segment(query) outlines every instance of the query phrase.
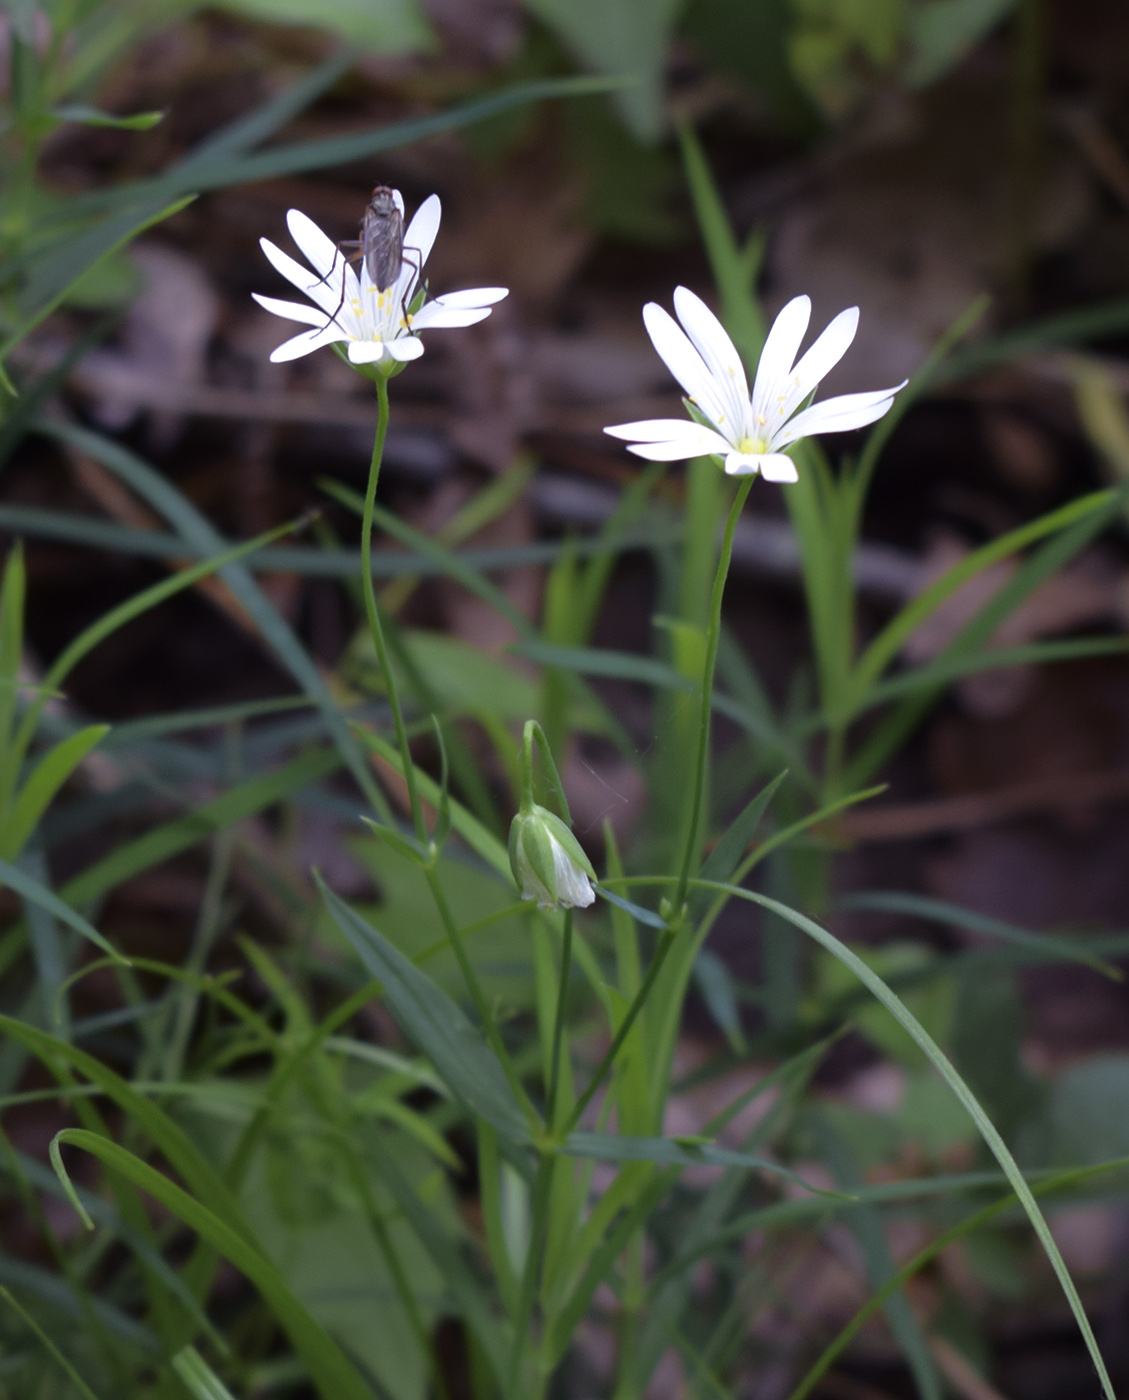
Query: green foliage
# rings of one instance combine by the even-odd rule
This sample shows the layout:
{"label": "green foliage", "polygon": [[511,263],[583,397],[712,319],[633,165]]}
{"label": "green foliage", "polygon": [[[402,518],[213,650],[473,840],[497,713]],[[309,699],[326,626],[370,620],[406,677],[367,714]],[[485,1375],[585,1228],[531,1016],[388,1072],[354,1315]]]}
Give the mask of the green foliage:
{"label": "green foliage", "polygon": [[[898,414],[946,375],[1127,320],[1116,306],[959,351],[978,306],[955,326],[857,458],[836,467],[808,444],[786,497],[800,550],[813,663],[778,704],[722,621],[726,573],[744,497],[707,459],[691,465],[682,516],[649,500],[663,468],[644,471],[596,538],[484,554],[461,545],[514,502],[531,474],[527,464],[486,488],[435,538],[374,504],[390,394],[378,383],[378,437],[366,494],[324,483],[361,522],[359,550],[224,538],[169,477],[104,435],[39,415],[36,384],[5,426],[88,454],[160,517],[161,531],[134,531],[39,507],[5,506],[0,524],[165,561],[171,572],[79,633],[29,686],[21,669],[26,583],[21,549],[9,552],[0,593],[0,875],[21,911],[1,936],[0,1108],[47,1101],[73,1116],[51,1144],[56,1177],[0,1139],[0,1171],[51,1260],[2,1259],[4,1360],[27,1394],[53,1394],[64,1377],[87,1400],[226,1400],[304,1384],[329,1400],[443,1400],[458,1389],[438,1327],[455,1328],[476,1400],[535,1400],[564,1390],[579,1328],[615,1323],[615,1400],[642,1397],[672,1347],[701,1394],[727,1394],[748,1370],[751,1320],[773,1303],[777,1267],[832,1221],[853,1234],[865,1262],[870,1298],[805,1376],[791,1357],[799,1400],[879,1309],[923,1397],[940,1394],[930,1338],[900,1291],[954,1242],[995,1297],[1022,1296],[1035,1239],[1050,1261],[1105,1388],[1112,1395],[1094,1335],[1038,1200],[1049,1189],[1078,1200],[1100,1171],[1124,1192],[1126,1064],[1110,1055],[1043,1082],[1024,1068],[1016,967],[1078,963],[1108,977],[1126,939],[1039,933],[909,892],[864,892],[850,906],[973,931],[985,947],[943,956],[922,940],[849,947],[824,925],[834,827],[957,675],[1122,649],[1121,640],[1081,637],[998,651],[991,638],[1018,606],[1126,510],[1124,486],[1089,494],[978,548],[862,643],[851,568],[872,473]],[[98,74],[173,6],[85,6],[66,53],[36,51],[31,7],[14,10],[7,161],[21,170],[0,211],[5,348],[12,348],[62,301],[112,293],[115,251],[201,190],[317,169],[521,109],[536,100],[611,86],[542,75],[395,127],[289,145],[274,138],[347,71],[339,54],[154,177],[63,202],[36,182],[41,142],[64,120],[145,132],[155,114],[109,115],[88,101]],[[666,45],[679,24],[801,129],[815,108],[850,102],[861,68],[928,82],[1007,8],[958,0],[881,5],[804,0],[787,12],[712,0],[530,5],[586,67],[640,79],[615,99],[637,141],[660,134]],[[296,693],[110,726],[56,707],[73,667],[122,628],[211,576],[223,579]],[[605,229],[660,238],[668,156],[635,148],[591,100],[569,114],[578,144],[600,145],[588,193]],[[765,234],[737,241],[699,144],[687,129],[681,151],[726,324],[752,367],[767,329],[755,291]],[[198,920],[181,966],[120,952],[108,897],[174,857],[206,864]],[[599,860],[572,829],[560,773],[572,744],[589,735],[613,742],[645,780],[649,815],[622,844],[609,825]],[[364,620],[338,671],[326,675],[253,576],[272,568],[360,582]],[[389,621],[424,575],[462,587],[514,628],[518,661]],[[243,14],[322,26],[391,52],[425,46],[429,32],[415,7],[231,0]],[[592,644],[611,571],[628,546],[649,549],[660,581],[652,653],[618,653]],[[889,1062],[900,1097],[879,1115],[812,1088],[818,1065],[848,1027]],[[903,644],[958,588],[1004,558],[1018,567],[933,662],[903,666]],[[290,834],[307,813],[332,814],[375,893],[346,898],[295,860]],[[737,978],[707,941],[722,913],[759,917],[764,966],[754,985]],[[650,695],[656,741],[644,756],[585,678],[629,680]],[[677,1054],[687,995],[697,986],[725,1037],[688,1075]],[[1124,428],[1105,384],[1079,377],[1093,435],[1120,473]],[[519,562],[549,565],[542,616],[527,618],[489,575]],[[54,888],[52,864],[66,831],[106,830],[106,846]],[[127,775],[111,802],[77,782],[98,747]],[[896,1269],[886,1230],[911,1211],[927,1237],[918,1256]],[[560,909],[562,855],[598,887],[591,910]],[[548,908],[521,899],[503,838],[521,794],[515,870],[533,869]],[[77,1020],[75,985],[95,974],[115,998],[111,1011]],[[68,1198],[95,1238],[59,1232],[39,1193]],[[668,1125],[701,1089],[712,1104],[687,1134]],[[714,714],[734,722],[726,751],[713,746]],[[372,558],[374,527],[405,547]],[[262,896],[253,923],[235,895],[250,887]],[[768,35],[759,55],[738,55],[741,38]],[[755,1230],[765,1245],[750,1269],[744,1241]],[[977,1170],[949,1170],[977,1149]]]}

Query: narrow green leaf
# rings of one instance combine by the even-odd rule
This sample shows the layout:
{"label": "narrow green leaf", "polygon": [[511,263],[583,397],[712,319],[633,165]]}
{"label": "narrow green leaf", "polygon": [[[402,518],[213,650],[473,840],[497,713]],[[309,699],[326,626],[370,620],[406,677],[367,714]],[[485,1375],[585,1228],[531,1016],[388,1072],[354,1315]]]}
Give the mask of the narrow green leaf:
{"label": "narrow green leaf", "polygon": [[931,662],[911,669],[870,688],[862,712],[924,690],[934,690],[955,679],[1011,667],[1050,664],[1098,656],[1123,654],[1129,647],[1129,639],[1122,637],[1087,637],[1033,643],[1010,647],[992,647],[966,655],[942,655]]}
{"label": "narrow green leaf", "polygon": [[[0,1031],[27,1047],[58,1078],[64,1081],[68,1069],[77,1071],[99,1087],[149,1138],[196,1195],[209,1201],[211,1207],[252,1247],[257,1247],[253,1234],[244,1219],[241,1208],[218,1174],[188,1136],[157,1107],[96,1058],[58,1038],[11,1017],[0,1015]],[[82,1215],[86,1211],[76,1195],[71,1200]]]}
{"label": "narrow green leaf", "polygon": [[389,1008],[407,1035],[429,1059],[457,1099],[471,1112],[488,1121],[508,1142],[529,1142],[529,1126],[492,1051],[454,1001],[319,879],[319,889],[336,924],[354,949],[368,973],[381,981]]}
{"label": "narrow green leaf", "polygon": [[117,116],[84,104],[69,104],[52,109],[51,115],[61,121],[91,126],[140,131],[149,130],[160,122],[166,114],[164,111],[154,110],[126,116]]}
{"label": "narrow green leaf", "polygon": [[374,1400],[371,1391],[328,1332],[315,1320],[290,1289],[281,1271],[217,1214],[132,1153],[101,1136],[83,1129],[64,1129],[52,1141],[53,1160],[60,1171],[59,1147],[67,1143],[81,1148],[149,1194],[203,1238],[253,1283],[271,1308],[305,1364],[323,1400]]}
{"label": "narrow green leaf", "polygon": [[[643,684],[690,693],[695,691],[695,684],[666,663],[649,656],[603,648],[563,647],[532,639],[509,647],[512,653],[545,665],[583,674],[633,681]],[[780,748],[781,735],[770,722],[750,708],[715,690],[711,696],[711,706],[717,713],[733,720],[776,750]]]}
{"label": "narrow green leaf", "polygon": [[189,195],[170,200],[167,194],[160,193],[105,220],[76,238],[65,240],[64,244],[37,263],[20,295],[21,320],[0,349],[0,361],[59,305],[78,281],[98,263],[126,245],[145,230],[169,218],[192,202],[195,196]]}
{"label": "narrow green leaf", "polygon": [[[0,504],[0,528],[15,534],[58,540],[169,561],[191,557],[206,558],[218,552],[165,531],[135,529],[86,515],[39,507]],[[528,565],[550,565],[558,561],[567,548],[577,557],[608,559],[625,549],[663,548],[676,544],[681,532],[657,522],[654,527],[641,527],[613,541],[596,536],[502,548],[470,548],[449,551],[449,557],[460,567],[483,575]],[[360,569],[360,550],[331,550],[302,546],[274,546],[247,560],[246,567],[256,573],[289,573],[322,578],[356,578]],[[376,552],[371,560],[374,580],[445,576],[448,572],[447,555],[398,552]],[[234,542],[217,535],[218,548],[227,549]]]}
{"label": "narrow green leaf", "polygon": [[109,725],[91,725],[57,743],[44,755],[23,785],[9,815],[0,825],[0,856],[6,861],[14,860],[55,795],[90,751],[103,739],[110,729]]}
{"label": "narrow green leaf", "polygon": [[755,284],[764,250],[763,240],[753,241],[743,250],[739,248],[718,190],[697,135],[684,125],[679,132],[684,165],[699,227],[709,260],[714,281],[722,297],[722,320],[751,371],[759,359],[767,331],[765,319],[755,294]]}
{"label": "narrow green leaf", "polygon": [[6,1287],[0,1286],[0,1295],[19,1316],[24,1323],[35,1335],[59,1367],[86,1400],[99,1400],[74,1367],[30,1314],[23,1308]]}
{"label": "narrow green leaf", "polygon": [[857,706],[863,702],[870,687],[875,683],[908,638],[938,607],[960,587],[992,564],[1047,536],[1063,530],[1095,513],[1115,506],[1117,494],[1113,489],[1091,493],[991,541],[963,558],[896,615],[872,641],[858,662],[851,678],[852,703]]}
{"label": "narrow green leaf", "polygon": [[7,811],[17,777],[18,758],[11,745],[13,723],[17,705],[19,677],[22,654],[23,624],[26,587],[26,571],[21,543],[16,543],[10,551],[5,565],[0,600],[0,814]]}
{"label": "narrow green leaf", "polygon": [[172,1358],[172,1367],[195,1400],[236,1400],[192,1345],[187,1345]]}
{"label": "narrow green leaf", "polygon": [[605,1161],[628,1162],[648,1162],[665,1166],[717,1165],[760,1170],[782,1177],[812,1193],[838,1199],[854,1199],[849,1193],[826,1191],[813,1186],[795,1173],[777,1163],[744,1152],[718,1147],[710,1143],[659,1137],[639,1137],[617,1134],[573,1132],[565,1139],[561,1149],[566,1155]]}
{"label": "narrow green leaf", "polygon": [[359,52],[352,48],[344,48],[332,54],[293,84],[248,113],[228,123],[206,137],[177,167],[180,177],[190,176],[193,164],[244,153],[273,136],[337,83],[357,60]]}
{"label": "narrow green leaf", "polygon": [[[700,873],[701,879],[728,881],[741,860],[774,796],[787,775],[786,770],[762,788],[727,829],[703,864]],[[700,892],[690,900],[690,915],[694,920],[703,913],[709,902],[709,897]]]}
{"label": "narrow green leaf", "polygon": [[662,916],[615,893],[604,884],[598,884],[594,887],[597,895],[609,903],[629,914],[639,922],[657,929],[665,929],[668,923]]}
{"label": "narrow green leaf", "polygon": [[838,903],[840,908],[906,914],[948,926],[960,928],[1048,955],[1056,961],[1079,962],[1114,980],[1124,981],[1124,974],[1120,968],[1083,948],[1076,947],[1071,940],[1030,931],[1006,922],[939,899],[897,891],[864,891],[844,896]]}
{"label": "narrow green leaf", "polygon": [[982,340],[952,355],[934,370],[929,387],[935,388],[964,379],[994,366],[1054,347],[1095,340],[1123,333],[1129,326],[1129,298],[1119,298],[1062,313],[1022,326],[998,336]]}
{"label": "narrow green leaf", "polygon": [[116,963],[128,965],[129,960],[117,951],[84,917],[46,886],[32,877],[29,873],[6,861],[0,860],[0,883],[12,889],[23,898],[37,905],[99,947]]}
{"label": "narrow green leaf", "polygon": [[[6,1254],[0,1256],[0,1282],[27,1294],[32,1294],[57,1313],[78,1323],[88,1318],[87,1307],[92,1309],[100,1325],[110,1334],[150,1355],[159,1354],[160,1344],[153,1332],[121,1309],[101,1298],[81,1296],[58,1272],[34,1265]],[[166,1265],[166,1276],[176,1277]],[[52,1172],[52,1183],[57,1186]]]}

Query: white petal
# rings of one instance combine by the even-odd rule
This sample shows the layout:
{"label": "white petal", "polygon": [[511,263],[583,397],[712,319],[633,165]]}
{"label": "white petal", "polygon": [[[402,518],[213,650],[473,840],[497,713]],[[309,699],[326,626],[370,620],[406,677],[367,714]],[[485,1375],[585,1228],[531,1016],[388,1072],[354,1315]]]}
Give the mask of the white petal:
{"label": "white petal", "polygon": [[327,313],[333,313],[342,302],[340,273],[324,281],[316,274],[303,267],[267,239],[261,237],[260,244],[266,256],[278,272],[300,291],[307,295]]}
{"label": "white petal", "polygon": [[444,306],[437,300],[426,304],[410,319],[414,332],[432,328],[444,328],[463,327],[475,324],[487,318],[491,313],[491,307],[463,308]]}
{"label": "white petal", "polygon": [[418,264],[418,268],[422,268],[432,249],[439,227],[441,215],[441,205],[438,195],[432,194],[420,205],[405,231],[403,244],[405,251],[413,253],[410,261]]}
{"label": "white petal", "polygon": [[760,468],[762,476],[768,481],[792,483],[798,481],[798,473],[795,464],[791,458],[784,454],[773,453],[764,455],[760,459]]}
{"label": "white petal", "polygon": [[762,429],[778,419],[771,413],[782,393],[786,392],[786,382],[796,358],[810,319],[811,303],[807,295],[800,295],[788,302],[777,316],[769,332],[759,362],[752,397],[752,410],[758,426]]}
{"label": "white petal", "polygon": [[554,867],[557,889],[557,901],[564,908],[577,907],[586,908],[594,902],[595,898],[587,875],[563,849],[557,841],[553,840],[552,845]]}
{"label": "white petal", "polygon": [[745,454],[731,450],[726,456],[724,466],[725,473],[732,476],[745,476],[754,475],[758,472],[762,458],[754,454]]}
{"label": "white petal", "polygon": [[408,362],[419,358],[424,352],[423,342],[414,336],[403,336],[387,342],[385,348],[392,359],[402,362]]}
{"label": "white petal", "polygon": [[638,444],[629,444],[628,449],[631,453],[647,460],[656,461],[669,461],[688,460],[697,457],[719,455],[719,448],[706,443],[700,444],[687,443],[681,440]]}
{"label": "white petal", "polygon": [[387,346],[383,341],[363,340],[353,340],[348,343],[348,358],[352,364],[368,364],[380,362],[385,356]]}
{"label": "white petal", "polygon": [[[783,418],[789,417],[813,391],[822,379],[841,359],[855,338],[859,316],[858,307],[851,307],[838,314],[820,335],[795,366],[790,377],[787,399],[783,406]],[[774,424],[771,419],[769,425],[770,432]]]}
{"label": "white petal", "polygon": [[836,397],[812,405],[789,421],[771,440],[774,447],[783,446],[802,437],[827,432],[844,432],[873,423],[883,416],[892,405],[893,397],[908,381],[903,381],[901,385],[886,389]]}
{"label": "white petal", "polygon": [[253,298],[265,309],[274,314],[283,318],[319,327],[326,326],[327,313],[307,303],[294,303],[252,293]]}
{"label": "white petal", "polygon": [[687,288],[680,286],[674,292],[674,302],[677,315],[695,348],[701,356],[714,381],[718,391],[726,401],[729,421],[736,440],[750,434],[752,429],[748,387],[744,368],[736,348],[721,323],[703,301]]}
{"label": "white petal", "polygon": [[471,289],[446,293],[434,298],[434,302],[444,307],[465,308],[479,308],[491,306],[508,296],[508,289],[499,287]]}
{"label": "white petal", "polygon": [[295,243],[319,275],[323,276],[330,272],[339,257],[339,251],[336,245],[309,217],[295,208],[287,212],[287,224]]}
{"label": "white petal", "polygon": [[643,310],[644,322],[656,351],[689,396],[716,426],[727,433],[732,430],[736,442],[741,426],[728,421],[726,401],[715,386],[706,365],[685,334],[668,313],[656,303],[647,303]]}
{"label": "white petal", "polygon": [[675,442],[684,443],[690,450],[687,455],[700,455],[729,452],[730,445],[725,438],[708,428],[686,419],[665,419],[661,420],[647,420],[604,428],[604,432],[619,439],[639,443]]}
{"label": "white petal", "polygon": [[330,327],[324,330],[308,330],[300,333],[276,348],[270,355],[271,362],[276,363],[286,362],[303,356],[325,346],[346,338],[336,327]]}
{"label": "white petal", "polygon": [[394,204],[403,218],[405,211],[405,207],[403,198],[401,192],[394,188],[391,192]]}

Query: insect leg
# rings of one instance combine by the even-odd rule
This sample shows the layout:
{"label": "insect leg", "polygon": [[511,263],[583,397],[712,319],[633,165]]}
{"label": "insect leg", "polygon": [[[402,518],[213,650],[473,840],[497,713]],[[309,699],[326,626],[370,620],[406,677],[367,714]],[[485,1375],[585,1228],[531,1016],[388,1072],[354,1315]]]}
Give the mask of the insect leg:
{"label": "insect leg", "polygon": [[[348,256],[343,255],[344,259],[341,270],[341,295],[337,306],[323,327],[323,332],[331,324],[336,323],[343,332],[344,330],[337,318],[343,306],[346,292],[346,279],[344,273],[344,264],[359,261],[363,255],[363,249]],[[316,286],[327,281],[336,269],[336,257],[333,264],[327,273],[312,285]],[[348,246],[360,248],[359,240],[349,240],[337,245],[339,251]]]}
{"label": "insect leg", "polygon": [[[410,291],[413,300],[415,292],[419,286],[419,281],[422,271],[422,262],[419,249],[405,246],[402,251],[403,260],[408,262],[414,268],[415,276],[405,287],[401,295],[401,317],[407,324],[407,306]],[[414,261],[410,257],[414,253]]]}

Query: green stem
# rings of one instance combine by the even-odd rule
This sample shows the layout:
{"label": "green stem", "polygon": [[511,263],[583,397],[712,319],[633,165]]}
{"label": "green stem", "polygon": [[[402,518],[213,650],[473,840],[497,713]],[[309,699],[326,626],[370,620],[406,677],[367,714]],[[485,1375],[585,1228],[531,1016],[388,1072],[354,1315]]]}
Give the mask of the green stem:
{"label": "green stem", "polygon": [[412,819],[417,839],[425,844],[428,839],[402,710],[379,615],[373,581],[371,557],[373,522],[376,493],[389,419],[388,379],[381,375],[376,381],[378,404],[378,421],[371,459],[362,520],[362,588],[366,617],[380,668],[387,690],[409,798]]}
{"label": "green stem", "polygon": [[691,812],[681,869],[672,908],[671,918],[677,926],[698,851],[698,842],[704,799],[709,749],[712,689],[719,644],[722,600],[731,557],[736,525],[754,479],[750,476],[741,481],[728,516],[712,592],[706,658],[702,680],[698,744],[691,801]]}
{"label": "green stem", "polygon": [[526,1117],[534,1137],[540,1136],[542,1125],[501,1038],[499,1030],[465,949],[436,869],[432,865],[425,870],[427,882],[449,942],[455,955],[484,1031],[518,1103]]}
{"label": "green stem", "polygon": [[551,1133],[554,1122],[559,1085],[560,1062],[562,1045],[566,992],[571,963],[573,924],[573,913],[570,907],[565,911],[564,918],[560,978],[553,1030],[546,1112],[546,1121]]}
{"label": "green stem", "polygon": [[704,797],[709,748],[712,690],[721,630],[721,608],[737,522],[751,488],[753,477],[742,479],[728,515],[712,591],[706,657],[702,679],[700,719],[691,812],[684,855],[675,894],[671,904],[670,923],[663,933],[645,977],[606,1053],[574,1108],[563,1131],[567,1135],[577,1123],[609,1071],[654,985],[679,929],[688,886],[696,858]]}
{"label": "green stem", "polygon": [[548,1222],[552,1176],[556,1158],[544,1153],[539,1161],[532,1191],[533,1232],[523,1270],[517,1309],[515,1314],[513,1339],[508,1368],[505,1394],[512,1400],[532,1400],[521,1388],[521,1372],[533,1310],[539,1273],[548,1233]]}
{"label": "green stem", "polygon": [[650,992],[674,941],[676,930],[668,928],[664,930],[647,972],[612,1042],[571,1113],[560,1135],[562,1139],[572,1131],[603,1081],[626,1039]]}

